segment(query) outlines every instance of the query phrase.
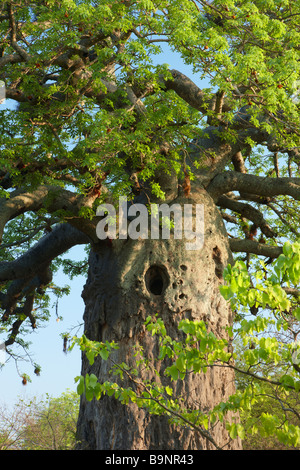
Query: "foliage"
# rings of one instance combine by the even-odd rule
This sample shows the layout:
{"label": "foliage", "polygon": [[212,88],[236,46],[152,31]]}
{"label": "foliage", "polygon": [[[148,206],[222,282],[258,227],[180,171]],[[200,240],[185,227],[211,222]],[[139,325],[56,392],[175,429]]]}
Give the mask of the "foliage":
{"label": "foliage", "polygon": [[5,409],[1,409],[0,422],[0,450],[73,450],[76,443],[76,425],[79,405],[78,396],[75,392],[68,391],[56,398],[47,395],[45,399],[38,400],[36,397],[28,401],[20,399],[12,410]]}
{"label": "foliage", "polygon": [[[299,449],[299,444],[295,436],[299,428],[299,412],[300,408],[299,397],[299,392],[290,389],[287,391],[281,387],[261,382],[259,390],[259,396],[256,402],[252,403],[250,410],[241,410],[240,416],[241,422],[246,431],[243,442],[243,450],[272,450]],[[237,376],[237,384],[242,387],[245,386],[245,378],[238,373]],[[291,433],[295,438],[286,438]]]}

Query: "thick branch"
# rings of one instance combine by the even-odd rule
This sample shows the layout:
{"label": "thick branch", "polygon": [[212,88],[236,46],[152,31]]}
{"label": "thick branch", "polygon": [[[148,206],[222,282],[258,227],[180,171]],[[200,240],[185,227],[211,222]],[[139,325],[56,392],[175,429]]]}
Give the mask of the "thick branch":
{"label": "thick branch", "polygon": [[[216,175],[223,171],[226,166],[230,161],[233,154],[234,154],[239,150],[240,146],[238,143],[231,144],[224,142],[219,134],[218,130],[215,126],[210,126],[205,129],[204,136],[194,140],[189,146],[187,150],[189,156],[186,158],[186,162],[191,168],[192,172],[196,175],[198,180],[206,189]],[[194,166],[194,162],[199,164]]]}
{"label": "thick branch", "polygon": [[57,186],[43,185],[31,192],[25,192],[20,189],[15,191],[11,194],[9,199],[4,199],[0,200],[0,242],[1,240],[6,223],[19,215],[29,211],[36,211],[46,206],[50,213],[60,210],[65,210],[68,214],[68,219],[69,223],[80,228],[82,232],[88,234],[91,238],[96,240],[95,231],[93,224],[87,220],[78,217],[79,210],[83,207],[91,207],[97,195],[90,195],[88,199],[82,195],[78,195]]}
{"label": "thick branch", "polygon": [[273,230],[268,225],[260,211],[248,204],[243,203],[226,196],[222,196],[218,199],[217,203],[220,207],[229,209],[240,214],[242,217],[246,217],[247,219],[252,221],[255,225],[261,229],[262,233],[268,237],[272,238],[276,236]]}
{"label": "thick branch", "polygon": [[49,265],[52,260],[72,247],[79,244],[87,244],[91,241],[85,234],[68,224],[58,224],[52,231],[46,235],[34,246],[23,255],[12,262],[0,262],[0,281],[4,281],[16,279],[32,278],[35,274],[44,265]]}
{"label": "thick branch", "polygon": [[209,107],[209,103],[206,96],[200,88],[191,80],[187,76],[182,73],[174,69],[169,71],[174,79],[165,80],[162,85],[168,90],[174,90],[180,97],[194,108],[198,110],[204,114],[206,114]]}
{"label": "thick branch", "polygon": [[11,332],[8,338],[5,342],[6,347],[14,343],[19,332],[19,330],[22,324],[25,320],[27,318],[29,318],[33,329],[36,328],[36,321],[34,315],[33,316],[32,311],[34,304],[34,295],[35,294],[31,293],[26,297],[23,307],[19,308],[18,310],[19,318],[13,323],[12,327]]}
{"label": "thick branch", "polygon": [[266,245],[253,240],[245,239],[230,239],[229,241],[230,247],[232,252],[241,252],[250,253],[274,259],[278,257],[282,252],[282,247]]}
{"label": "thick branch", "polygon": [[[0,263],[0,277],[1,281],[13,280],[9,285],[6,293],[0,293],[0,307],[5,311],[1,321],[7,321],[10,315],[17,315],[17,318],[13,324],[11,332],[6,342],[6,346],[10,345],[14,343],[24,320],[28,317],[33,328],[36,328],[35,320],[32,310],[34,304],[35,292],[47,285],[52,281],[52,274],[50,266],[52,260],[72,247],[79,244],[86,244],[91,241],[85,234],[68,224],[57,224],[52,231],[45,236],[33,247],[24,254],[14,261]],[[23,306],[22,302],[25,297]]]}
{"label": "thick branch", "polygon": [[293,288],[283,287],[284,291],[289,295],[295,296],[294,297],[298,300],[300,300],[300,290],[295,288]]}
{"label": "thick branch", "polygon": [[232,158],[232,162],[234,166],[235,171],[242,173],[247,173],[245,165],[245,162],[241,152],[239,150]]}
{"label": "thick branch", "polygon": [[22,313],[22,307],[21,312],[16,310],[17,308],[17,303],[21,301],[25,295],[27,298],[29,295],[33,295],[35,290],[42,288],[48,284],[52,281],[52,272],[49,266],[49,262],[44,264],[39,266],[38,267],[35,274],[32,278],[28,275],[21,279],[14,280],[9,286],[7,290],[7,293],[2,296],[1,301],[1,308],[5,310],[3,317],[3,321],[7,319],[9,315],[16,313]]}
{"label": "thick branch", "polygon": [[292,197],[297,200],[300,200],[300,178],[290,178],[286,177],[278,178],[263,177],[231,171],[229,171],[217,175],[211,182],[206,189],[215,200],[223,194],[227,193],[230,191],[238,191],[251,194],[255,194],[261,196],[268,196],[270,197],[280,195],[287,195]]}
{"label": "thick branch", "polygon": [[22,48],[18,45],[17,40],[17,30],[16,23],[11,3],[8,3],[7,6],[10,28],[11,41],[11,45],[14,49],[26,62],[28,61],[30,57],[28,53]]}
{"label": "thick branch", "polygon": [[16,53],[17,54],[7,54],[0,58],[0,68],[2,68],[6,65],[8,64],[12,64],[21,62],[25,62],[25,60],[20,54]]}

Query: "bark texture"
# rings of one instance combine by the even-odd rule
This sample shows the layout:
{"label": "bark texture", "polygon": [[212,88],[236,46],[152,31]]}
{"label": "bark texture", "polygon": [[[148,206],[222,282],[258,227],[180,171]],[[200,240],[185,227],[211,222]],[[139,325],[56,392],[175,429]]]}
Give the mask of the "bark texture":
{"label": "bark texture", "polygon": [[[222,281],[222,271],[226,264],[231,261],[231,254],[222,219],[212,199],[204,190],[198,189],[189,200],[180,197],[172,202],[203,204],[205,219],[204,246],[199,250],[186,250],[185,239],[153,240],[114,240],[109,250],[103,246],[91,251],[89,276],[83,292],[86,307],[84,315],[85,332],[88,337],[97,341],[114,340],[119,343],[120,348],[112,356],[116,362],[132,363],[132,349],[137,342],[142,345],[150,360],[157,355],[156,339],[146,333],[144,323],[147,316],[156,313],[164,320],[169,336],[176,338],[176,327],[181,319],[205,320],[214,333],[221,337],[225,334],[224,327],[232,322],[230,309],[219,293],[219,286]],[[82,449],[112,450],[195,450],[214,449],[213,445],[194,431],[173,426],[171,430],[166,417],[152,416],[146,411],[139,409],[134,405],[124,406],[112,398],[106,397],[88,402],[82,397],[78,425],[78,436]],[[228,369],[213,367],[205,374],[191,375],[175,384],[176,391],[184,395],[189,407],[206,411],[235,392],[234,373]],[[83,356],[82,374],[93,373],[102,381],[112,379],[109,375],[110,363],[99,358],[91,368]],[[224,425],[218,424],[214,430],[213,439],[226,449],[240,449],[240,441],[235,441],[226,446],[229,440]],[[159,379],[153,375],[153,381]]]}

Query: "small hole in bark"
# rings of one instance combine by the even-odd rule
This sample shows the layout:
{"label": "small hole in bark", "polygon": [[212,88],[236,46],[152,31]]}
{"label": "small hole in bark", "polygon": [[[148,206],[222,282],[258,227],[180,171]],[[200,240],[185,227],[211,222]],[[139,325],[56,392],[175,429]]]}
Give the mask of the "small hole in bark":
{"label": "small hole in bark", "polygon": [[145,281],[147,290],[152,294],[158,296],[162,295],[165,290],[169,284],[169,277],[166,268],[162,266],[154,265],[147,270],[145,277]]}
{"label": "small hole in bark", "polygon": [[215,273],[217,277],[221,280],[223,277],[223,271],[224,267],[222,263],[221,251],[218,246],[215,246],[213,249],[213,253],[212,257],[215,263]]}
{"label": "small hole in bark", "polygon": [[187,269],[187,266],[185,265],[181,265],[180,268],[184,271],[188,270]]}

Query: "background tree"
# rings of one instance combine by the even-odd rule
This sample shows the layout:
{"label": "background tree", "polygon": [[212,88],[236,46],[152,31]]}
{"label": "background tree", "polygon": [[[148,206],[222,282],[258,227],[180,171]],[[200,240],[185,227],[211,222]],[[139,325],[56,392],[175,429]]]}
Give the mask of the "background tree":
{"label": "background tree", "polygon": [[[145,333],[144,322],[150,313],[159,313],[171,337],[175,337],[181,320],[203,320],[217,338],[226,340],[225,327],[232,324],[230,308],[219,292],[224,267],[232,261],[232,253],[243,253],[249,272],[257,269],[256,256],[271,261],[281,255],[284,239],[294,240],[298,237],[297,212],[300,192],[299,167],[299,114],[296,83],[299,78],[299,6],[297,2],[271,0],[267,2],[189,1],[52,1],[1,2],[1,36],[0,79],[4,80],[8,97],[18,103],[18,109],[1,111],[1,211],[0,228],[2,239],[0,267],[2,326],[8,333],[6,345],[12,355],[15,343],[24,345],[21,334],[29,328],[35,328],[48,318],[47,289],[53,289],[52,276],[60,262],[58,257],[77,244],[90,246],[88,281],[84,289],[86,337],[99,341],[118,341],[119,349],[114,352],[114,362],[131,364],[133,349],[137,342],[143,346],[145,357],[155,357],[158,345],[155,334],[150,340]],[[224,423],[220,422],[196,437],[188,428],[171,431],[165,416],[152,417],[129,403],[125,408],[107,396],[98,402],[82,399],[78,431],[82,444],[91,448],[169,448],[184,449],[220,447],[240,448],[239,440],[229,440]],[[148,203],[158,201],[201,204],[204,209],[204,244],[201,250],[186,250],[186,240],[119,239],[99,240],[96,234],[96,206],[107,199],[116,203],[119,195],[126,195],[129,201]],[[234,368],[209,368],[208,372],[196,378],[189,374],[181,385],[189,395],[188,407],[211,409],[234,392]],[[180,71],[170,69],[164,64],[155,65],[152,59],[164,42],[199,76],[207,81],[202,89]],[[109,378],[108,371],[100,356],[91,367],[83,356],[82,376],[91,371],[102,383]],[[151,371],[145,371],[147,380],[156,380]],[[72,274],[81,270],[76,265]]]}
{"label": "background tree", "polygon": [[18,403],[10,410],[4,406],[1,408],[0,423],[0,446],[1,450],[71,450],[75,448],[76,440],[76,427],[79,405],[78,395],[74,392],[67,391],[60,396],[56,398],[48,396],[44,399],[38,399],[35,397],[27,401],[20,399]]}
{"label": "background tree", "polygon": [[3,450],[12,450],[10,449],[18,450],[21,448],[23,440],[24,432],[24,426],[29,425],[29,417],[30,415],[29,410],[21,401],[13,410],[8,409],[5,405],[1,404],[0,413],[0,449]]}
{"label": "background tree", "polygon": [[32,423],[25,427],[22,448],[24,450],[71,450],[75,448],[76,442],[76,429],[79,406],[78,395],[74,392],[66,392],[57,398],[51,397],[47,397],[46,399],[35,404],[32,411]]}

